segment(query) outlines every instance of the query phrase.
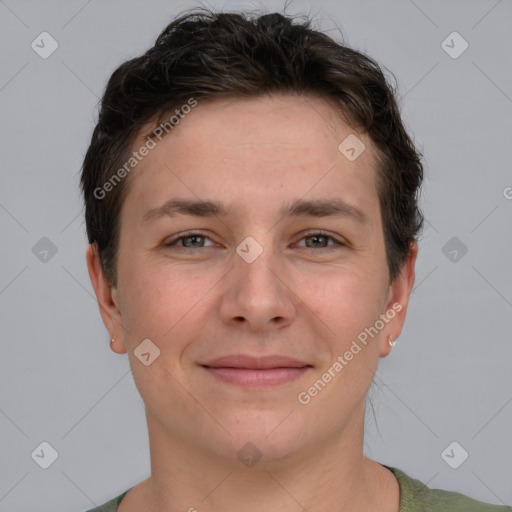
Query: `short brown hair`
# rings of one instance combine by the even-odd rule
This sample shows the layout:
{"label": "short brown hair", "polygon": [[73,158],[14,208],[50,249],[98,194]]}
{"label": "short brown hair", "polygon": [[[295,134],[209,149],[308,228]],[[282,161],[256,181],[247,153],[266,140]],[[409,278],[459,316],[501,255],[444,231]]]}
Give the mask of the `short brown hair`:
{"label": "short brown hair", "polygon": [[197,100],[221,97],[254,97],[275,93],[312,94],[335,101],[352,126],[368,134],[374,145],[379,163],[376,180],[382,216],[387,262],[391,281],[398,275],[423,224],[423,216],[418,205],[418,195],[423,176],[422,156],[415,147],[402,122],[395,94],[377,63],[367,56],[335,41],[324,33],[311,28],[311,20],[294,18],[277,13],[259,14],[213,12],[206,9],[194,9],[175,19],[159,35],[153,47],[141,56],[123,63],[114,72],[108,82],[100,107],[99,118],[83,163],[81,181],[84,196],[86,226],[89,243],[97,242],[102,268],[110,284],[117,287],[117,270],[116,266],[120,229],[120,210],[127,192],[128,177],[118,182],[104,197],[98,198],[97,190],[110,180],[130,156],[131,147],[142,126],[155,119],[158,125],[168,112],[186,103],[192,97]]}

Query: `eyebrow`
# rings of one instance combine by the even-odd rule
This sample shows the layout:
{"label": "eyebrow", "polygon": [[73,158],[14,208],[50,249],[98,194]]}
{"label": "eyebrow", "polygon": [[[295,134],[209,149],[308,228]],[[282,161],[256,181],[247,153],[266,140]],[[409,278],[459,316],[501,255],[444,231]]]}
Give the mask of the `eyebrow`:
{"label": "eyebrow", "polygon": [[[340,198],[336,199],[296,200],[282,207],[279,213],[281,217],[348,217],[362,224],[369,224],[369,217],[362,211],[354,206],[349,204]],[[172,199],[167,201],[161,206],[148,210],[144,215],[142,221],[143,223],[159,218],[169,216],[171,217],[177,214],[201,217],[227,217],[233,212],[220,202],[205,200]]]}

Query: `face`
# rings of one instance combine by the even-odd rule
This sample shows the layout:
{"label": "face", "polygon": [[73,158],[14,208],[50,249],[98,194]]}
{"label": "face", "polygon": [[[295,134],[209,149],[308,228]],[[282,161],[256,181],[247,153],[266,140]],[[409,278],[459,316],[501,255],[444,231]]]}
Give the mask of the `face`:
{"label": "face", "polygon": [[[371,139],[352,130],[325,100],[284,95],[255,99],[228,99],[202,102],[131,171],[129,189],[122,207],[117,289],[109,290],[91,248],[88,254],[89,269],[107,328],[116,340],[115,351],[128,353],[134,379],[145,404],[150,429],[183,446],[195,446],[231,460],[245,444],[251,441],[268,460],[327,447],[344,431],[362,432],[365,398],[379,359],[389,353],[388,336],[397,337],[401,330],[414,277],[414,249],[400,276],[390,283],[376,183],[375,162]],[[338,147],[348,135],[355,133],[366,149],[352,162]]]}

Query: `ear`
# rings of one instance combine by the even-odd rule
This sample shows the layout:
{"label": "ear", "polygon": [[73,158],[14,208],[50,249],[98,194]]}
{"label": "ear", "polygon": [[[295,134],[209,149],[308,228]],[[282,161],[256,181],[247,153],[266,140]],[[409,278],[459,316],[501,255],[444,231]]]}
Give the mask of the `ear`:
{"label": "ear", "polygon": [[395,312],[394,316],[386,325],[382,333],[380,344],[380,357],[388,356],[392,348],[389,343],[390,335],[393,341],[398,338],[404,325],[410,296],[415,280],[415,266],[418,250],[417,242],[410,243],[410,250],[408,258],[403,264],[399,275],[390,283],[389,287],[388,300],[385,311],[390,313],[386,316],[390,317]]}
{"label": "ear", "polygon": [[112,350],[117,353],[126,353],[124,331],[121,314],[117,304],[117,290],[110,285],[103,272],[100,261],[97,243],[95,242],[88,246],[86,253],[87,266],[90,278],[98,303],[101,316],[111,338],[115,338],[115,343],[110,344]]}

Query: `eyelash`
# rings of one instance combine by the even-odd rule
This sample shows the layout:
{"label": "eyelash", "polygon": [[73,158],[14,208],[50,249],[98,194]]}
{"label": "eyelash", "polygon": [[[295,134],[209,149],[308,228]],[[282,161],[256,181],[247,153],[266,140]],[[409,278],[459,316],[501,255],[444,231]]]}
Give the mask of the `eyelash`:
{"label": "eyelash", "polygon": [[[200,231],[195,231],[193,232],[186,233],[173,238],[164,244],[165,247],[171,247],[175,246],[181,249],[205,249],[209,247],[185,247],[176,245],[179,241],[184,239],[196,236],[211,240],[206,234]],[[325,247],[321,247],[320,249],[327,250],[335,249],[336,245],[340,246],[346,246],[347,244],[336,238],[324,231],[320,230],[314,230],[307,233],[298,241],[316,236],[322,236],[333,241],[334,245],[329,246]],[[317,250],[318,249],[307,247],[301,247],[307,249]]]}

